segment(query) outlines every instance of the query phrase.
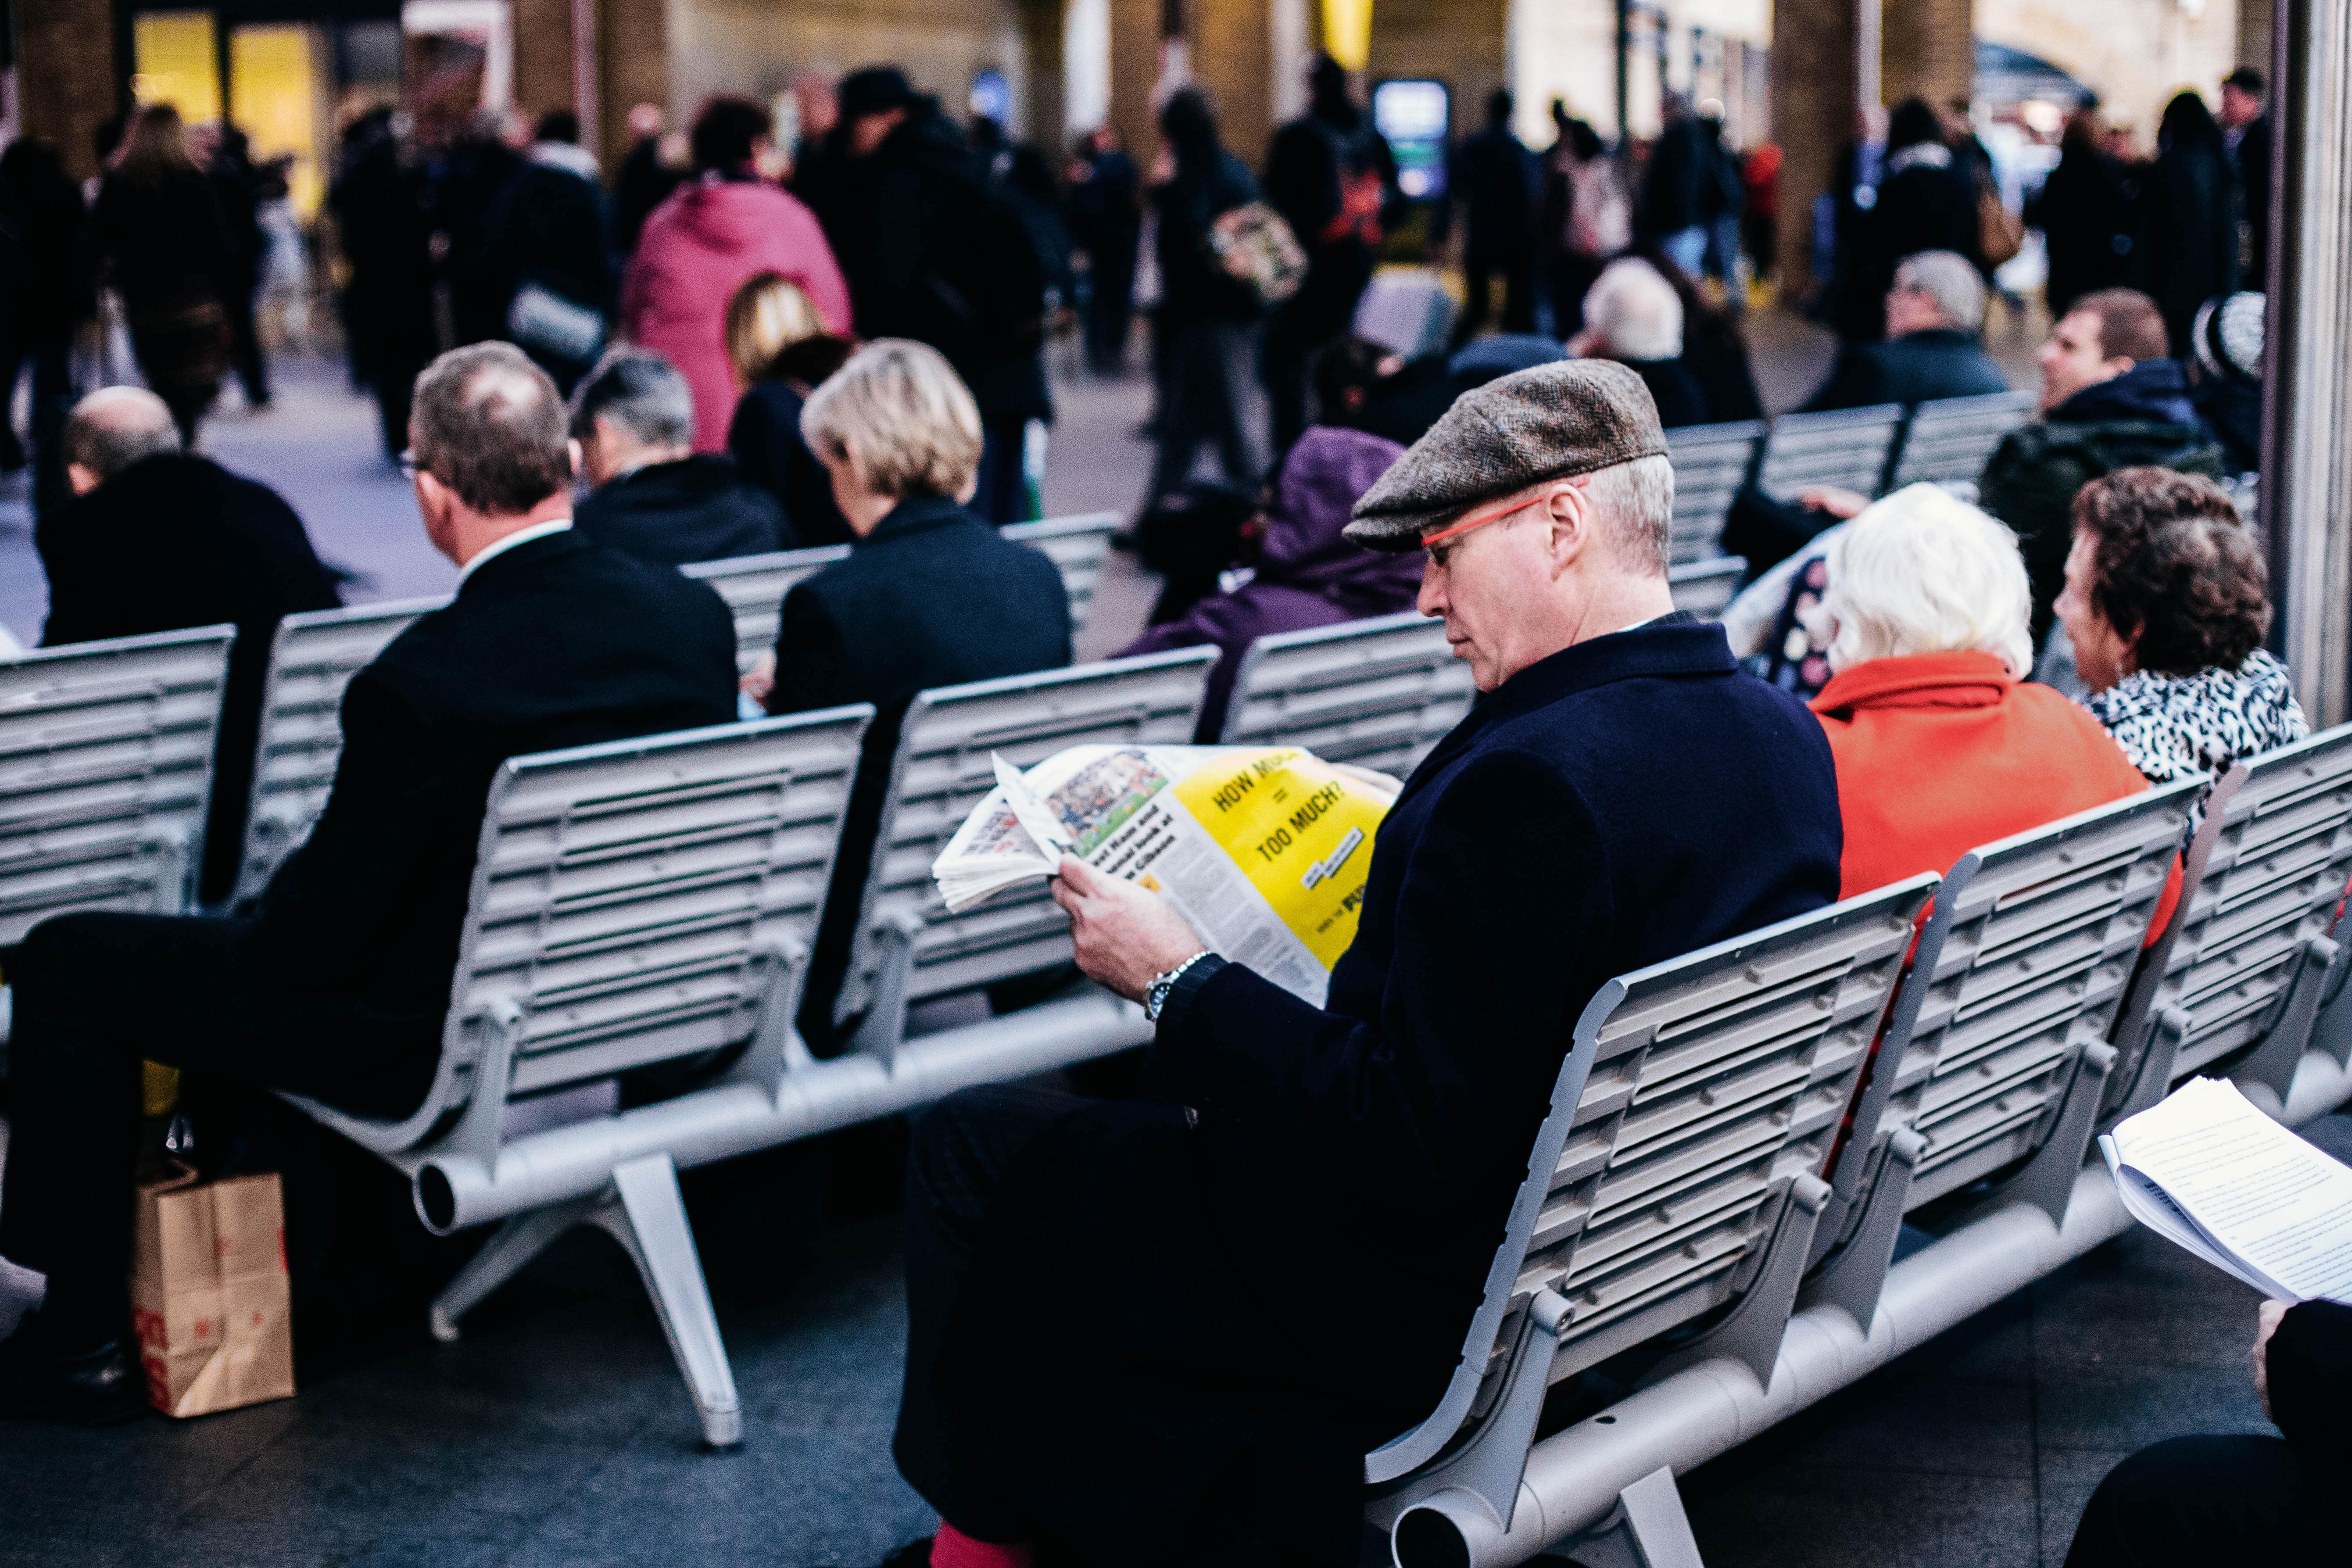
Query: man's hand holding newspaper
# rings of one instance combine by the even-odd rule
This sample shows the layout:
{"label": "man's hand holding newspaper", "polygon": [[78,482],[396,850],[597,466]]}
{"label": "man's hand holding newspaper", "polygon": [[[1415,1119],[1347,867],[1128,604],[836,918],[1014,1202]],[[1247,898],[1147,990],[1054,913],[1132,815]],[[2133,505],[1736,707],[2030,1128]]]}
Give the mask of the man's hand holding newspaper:
{"label": "man's hand holding newspaper", "polygon": [[1330,965],[1353,939],[1374,834],[1400,786],[1386,775],[1322,761],[1295,747],[1092,746],[1072,747],[1023,773],[997,758],[998,786],[976,807],[933,865],[933,874],[950,910],[961,910],[1019,883],[1059,875],[1055,899],[1072,914],[1081,968],[1122,994],[1138,997],[1151,977],[1207,946],[1318,1005],[1325,999]]}

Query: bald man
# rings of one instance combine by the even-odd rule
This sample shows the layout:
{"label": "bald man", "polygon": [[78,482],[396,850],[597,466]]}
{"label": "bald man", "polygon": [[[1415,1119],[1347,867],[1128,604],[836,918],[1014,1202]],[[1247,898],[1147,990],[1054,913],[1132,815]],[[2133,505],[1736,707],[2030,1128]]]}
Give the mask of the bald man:
{"label": "bald man", "polygon": [[275,492],[205,458],[183,453],[173,418],[163,401],[146,389],[113,386],[83,398],[66,422],[61,444],[73,500],[38,520],[35,539],[49,584],[49,607],[42,644],[51,646],[228,623],[237,627],[217,745],[199,895],[209,901],[226,895],[234,879],[246,816],[260,702],[271,639],[282,616],[339,605],[339,576],[319,561],[298,514]]}

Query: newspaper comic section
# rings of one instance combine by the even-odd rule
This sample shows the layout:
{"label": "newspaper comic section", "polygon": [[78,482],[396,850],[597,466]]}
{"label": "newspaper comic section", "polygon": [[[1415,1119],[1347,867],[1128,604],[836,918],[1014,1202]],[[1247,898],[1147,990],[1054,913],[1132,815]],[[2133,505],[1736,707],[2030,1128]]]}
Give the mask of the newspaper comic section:
{"label": "newspaper comic section", "polygon": [[1095,744],[1066,749],[1024,773],[994,757],[997,784],[952,837],[932,869],[947,909],[960,912],[1008,888],[1052,874],[1064,853],[1168,896],[1216,952],[1319,1006],[1326,995],[1329,968],[1354,938],[1376,829],[1401,787],[1385,774],[1328,763],[1295,747]]}

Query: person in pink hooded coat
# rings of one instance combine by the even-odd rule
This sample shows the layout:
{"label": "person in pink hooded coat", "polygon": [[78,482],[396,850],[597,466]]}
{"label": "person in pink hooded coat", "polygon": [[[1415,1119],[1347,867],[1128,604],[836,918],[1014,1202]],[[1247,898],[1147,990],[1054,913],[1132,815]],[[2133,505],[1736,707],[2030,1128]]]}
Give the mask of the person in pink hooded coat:
{"label": "person in pink hooded coat", "polygon": [[699,177],[677,189],[647,218],[625,278],[621,306],[622,332],[634,345],[661,353],[684,374],[694,394],[696,451],[722,452],[738,393],[725,342],[724,322],[729,300],[746,279],[771,269],[799,285],[825,321],[825,331],[846,336],[852,328],[847,286],[815,217],[800,201],[755,173],[771,142],[773,121],[767,108],[743,98],[716,97],[704,104],[692,131],[693,153]]}

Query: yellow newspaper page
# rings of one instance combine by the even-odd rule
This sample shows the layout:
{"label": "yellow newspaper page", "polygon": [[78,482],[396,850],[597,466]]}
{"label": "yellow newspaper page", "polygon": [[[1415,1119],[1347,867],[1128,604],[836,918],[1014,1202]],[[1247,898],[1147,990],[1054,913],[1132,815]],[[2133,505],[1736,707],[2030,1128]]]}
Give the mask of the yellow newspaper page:
{"label": "yellow newspaper page", "polygon": [[1388,807],[1389,798],[1303,751],[1277,749],[1225,753],[1175,785],[1177,798],[1244,875],[1277,918],[1327,972],[1354,939],[1371,853],[1371,840]]}

